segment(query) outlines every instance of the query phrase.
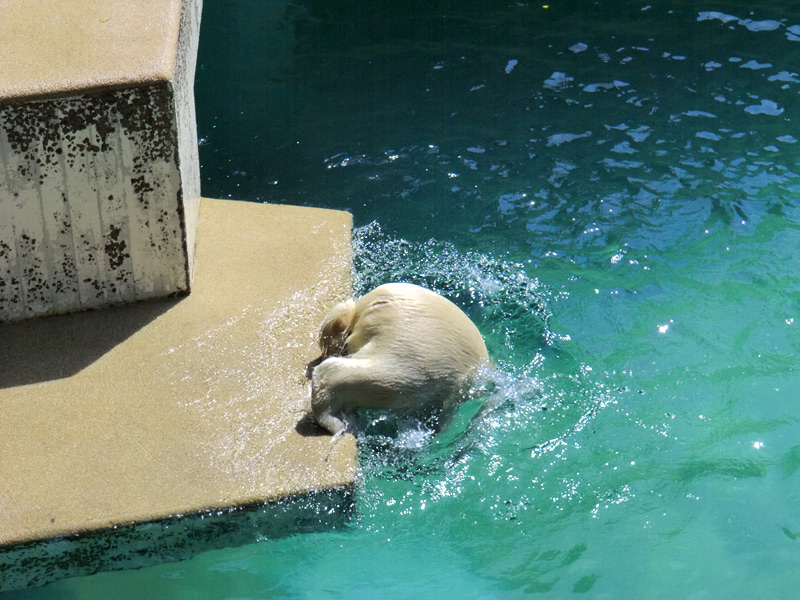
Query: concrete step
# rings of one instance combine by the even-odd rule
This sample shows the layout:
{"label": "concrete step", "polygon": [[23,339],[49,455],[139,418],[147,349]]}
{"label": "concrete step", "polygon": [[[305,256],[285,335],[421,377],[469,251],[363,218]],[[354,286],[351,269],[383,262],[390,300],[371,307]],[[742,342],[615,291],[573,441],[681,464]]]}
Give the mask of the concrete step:
{"label": "concrete step", "polygon": [[[348,490],[354,483],[357,465],[355,440],[349,435],[334,441],[307,418],[309,395],[304,364],[316,356],[316,330],[329,307],[351,293],[351,216],[339,211],[201,199],[194,282],[191,296],[17,322],[0,324],[0,560],[4,574],[0,590],[43,583],[48,568],[59,577],[78,573],[54,569],[68,554],[40,544],[47,539],[74,540],[100,532],[107,544],[119,527],[185,515],[207,514],[236,507],[257,507],[330,491]],[[20,556],[37,556],[35,573],[24,568]],[[330,510],[346,497],[333,495]],[[108,566],[90,561],[89,571]],[[308,511],[319,513],[319,507],[309,502]],[[276,521],[276,535],[287,526]]]}
{"label": "concrete step", "polygon": [[0,281],[0,322],[188,293],[191,289],[200,184],[193,87],[202,0],[128,0],[119,3],[94,0],[3,0],[0,22]]}

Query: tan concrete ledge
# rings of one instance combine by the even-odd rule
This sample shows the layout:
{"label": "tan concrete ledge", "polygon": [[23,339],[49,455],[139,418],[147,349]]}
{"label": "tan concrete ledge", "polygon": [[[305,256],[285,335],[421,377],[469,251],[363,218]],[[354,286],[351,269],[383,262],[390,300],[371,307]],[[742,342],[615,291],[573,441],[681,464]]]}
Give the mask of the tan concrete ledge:
{"label": "tan concrete ledge", "polygon": [[123,3],[104,0],[3,0],[1,8],[0,31],[0,96],[3,101],[71,95],[77,90],[105,90],[170,81],[174,72],[182,0],[127,0]]}
{"label": "tan concrete ledge", "polygon": [[351,216],[338,211],[201,199],[194,292],[187,297],[0,325],[0,547],[192,513],[251,505],[351,486],[356,472],[356,447],[351,435],[334,442],[305,417],[310,406],[303,365],[315,356],[315,332],[328,307],[350,293]]}

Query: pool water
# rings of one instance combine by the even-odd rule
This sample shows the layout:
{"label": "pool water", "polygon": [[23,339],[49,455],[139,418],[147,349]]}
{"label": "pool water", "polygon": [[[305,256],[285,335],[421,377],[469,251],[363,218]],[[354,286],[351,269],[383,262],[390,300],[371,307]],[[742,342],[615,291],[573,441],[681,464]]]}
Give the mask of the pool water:
{"label": "pool water", "polygon": [[360,438],[362,472],[355,517],[347,528],[202,553],[189,561],[66,580],[2,598],[568,598],[790,598],[800,590],[800,215],[800,8],[794,3],[623,1],[335,1],[205,0],[196,92],[204,195],[345,209],[354,213],[357,291],[394,279],[422,283],[454,299],[477,323],[495,360],[449,429],[437,437],[411,423],[368,422]]}

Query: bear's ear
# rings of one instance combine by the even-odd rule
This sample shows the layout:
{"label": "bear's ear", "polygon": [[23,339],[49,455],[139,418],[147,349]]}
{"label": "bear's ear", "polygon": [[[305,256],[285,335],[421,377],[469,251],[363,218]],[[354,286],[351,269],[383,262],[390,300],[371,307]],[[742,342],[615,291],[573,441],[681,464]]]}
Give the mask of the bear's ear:
{"label": "bear's ear", "polygon": [[326,317],[323,323],[320,334],[319,343],[323,356],[342,356],[346,354],[345,342],[350,332],[354,311],[355,302],[351,299],[336,305],[329,313]]}

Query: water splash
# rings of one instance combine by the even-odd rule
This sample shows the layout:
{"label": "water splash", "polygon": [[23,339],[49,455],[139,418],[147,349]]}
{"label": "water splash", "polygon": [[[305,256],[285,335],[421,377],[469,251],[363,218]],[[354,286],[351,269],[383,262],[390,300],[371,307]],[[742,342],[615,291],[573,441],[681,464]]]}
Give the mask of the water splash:
{"label": "water splash", "polygon": [[[486,492],[471,481],[490,478],[492,494],[515,507],[530,504],[529,493],[542,468],[557,472],[567,453],[581,446],[574,439],[607,407],[616,403],[614,389],[607,378],[569,356],[568,337],[553,332],[550,325],[554,303],[559,297],[528,272],[524,264],[505,261],[474,251],[460,251],[455,245],[433,239],[418,243],[390,236],[375,221],[354,231],[355,292],[358,296],[384,282],[403,281],[424,286],[451,299],[471,317],[485,337],[494,364],[478,373],[466,393],[466,398],[450,425],[438,434],[418,421],[374,413],[361,416],[358,425],[364,488],[362,497],[366,520],[379,522],[384,511],[396,516],[437,506],[437,502],[469,495],[473,502],[484,502],[487,497],[473,498]],[[564,503],[578,497],[570,478],[564,475],[555,481],[546,478],[547,484]],[[500,518],[513,517],[520,511],[499,511]],[[587,510],[597,504],[597,497],[591,493]],[[526,465],[520,468],[520,455],[529,457]]]}
{"label": "water splash", "polygon": [[[383,283],[399,281],[417,284],[432,290],[450,299],[469,315],[487,338],[490,353],[497,361],[506,360],[514,365],[520,360],[515,351],[520,352],[522,348],[535,348],[551,346],[559,337],[550,332],[548,323],[552,314],[549,305],[554,295],[535,277],[528,276],[523,264],[500,261],[487,255],[472,251],[462,252],[453,244],[432,239],[422,243],[414,243],[387,235],[378,223],[373,222],[354,231],[354,292],[358,296]],[[536,364],[540,360],[535,356],[529,361]]]}

